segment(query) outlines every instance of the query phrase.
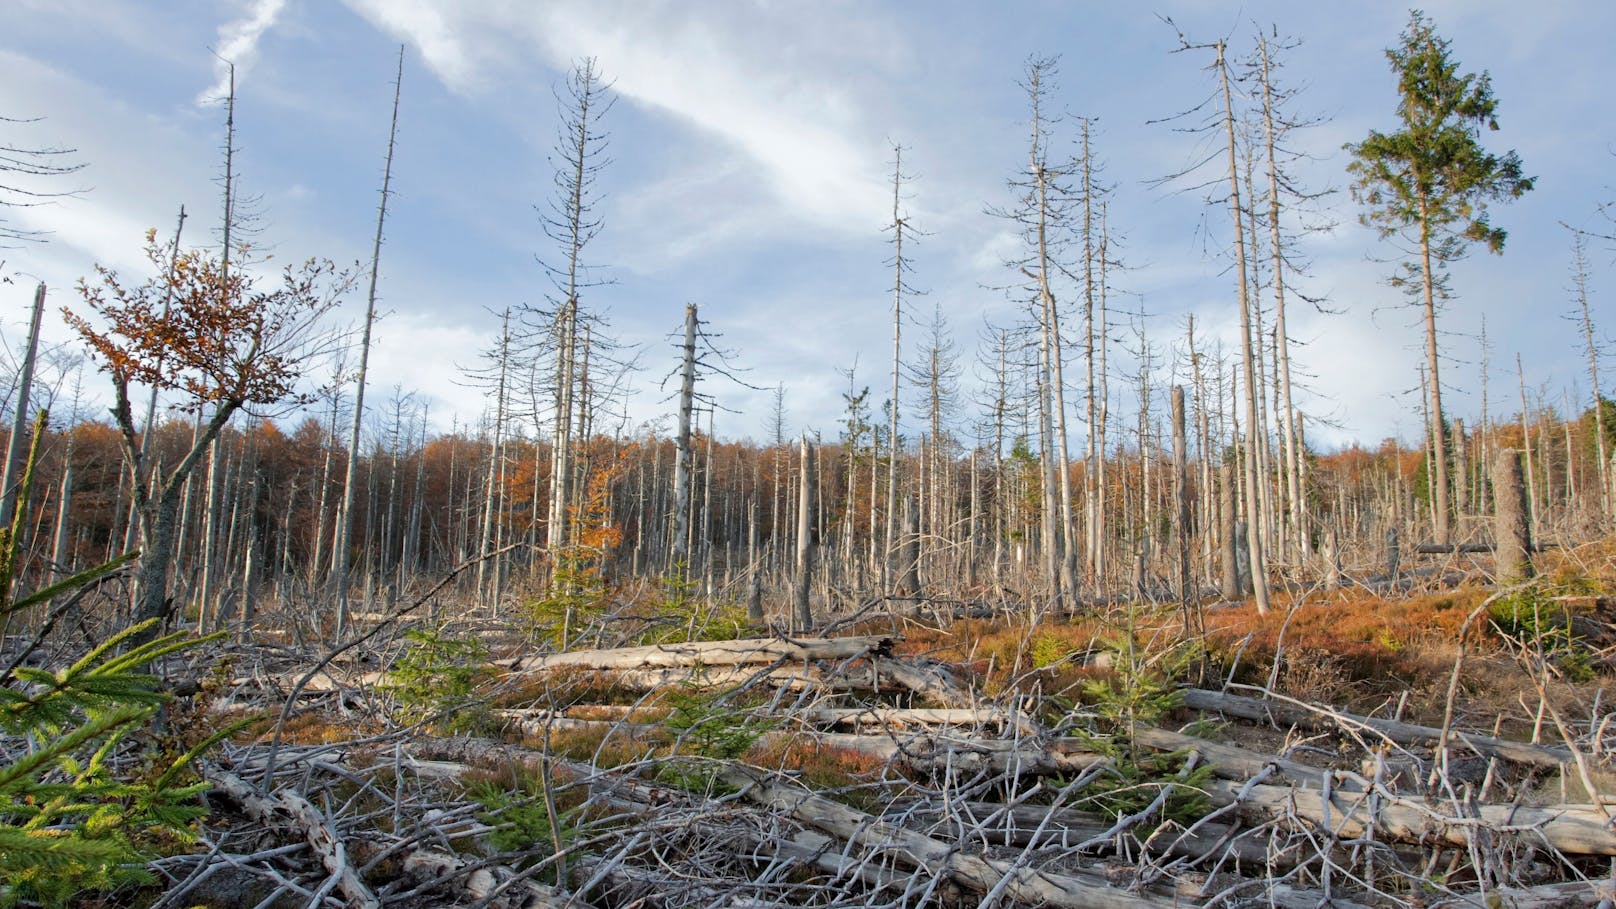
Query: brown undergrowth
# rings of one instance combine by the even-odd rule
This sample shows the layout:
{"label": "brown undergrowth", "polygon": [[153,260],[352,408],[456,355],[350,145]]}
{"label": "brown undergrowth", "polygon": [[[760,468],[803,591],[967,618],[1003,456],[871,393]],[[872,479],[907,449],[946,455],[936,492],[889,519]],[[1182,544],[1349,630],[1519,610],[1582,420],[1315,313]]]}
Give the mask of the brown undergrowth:
{"label": "brown undergrowth", "polygon": [[1227,682],[1273,688],[1288,696],[1369,714],[1395,701],[1406,720],[1440,722],[1449,680],[1463,640],[1469,653],[1459,692],[1467,713],[1495,718],[1520,714],[1522,692],[1537,696],[1528,669],[1547,660],[1557,696],[1573,706],[1592,694],[1598,683],[1616,673],[1616,542],[1607,541],[1540,555],[1540,578],[1525,590],[1493,597],[1495,588],[1474,583],[1430,593],[1384,594],[1360,589],[1304,596],[1276,592],[1272,609],[1262,616],[1250,602],[1208,609],[1204,614],[1205,636],[1185,635],[1183,615],[1176,607],[1135,605],[1076,615],[1063,622],[971,619],[908,630],[898,652],[948,661],[989,695],[1017,692],[1080,699],[1084,685],[1117,675],[1115,649],[1131,635],[1134,645],[1147,654],[1198,645],[1201,658],[1179,682],[1216,688]]}

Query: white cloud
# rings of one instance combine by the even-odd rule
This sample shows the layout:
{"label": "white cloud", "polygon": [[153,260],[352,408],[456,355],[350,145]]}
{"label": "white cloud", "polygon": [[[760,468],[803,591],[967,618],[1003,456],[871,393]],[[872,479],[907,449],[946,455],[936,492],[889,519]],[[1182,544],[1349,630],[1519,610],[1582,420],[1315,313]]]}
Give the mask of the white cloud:
{"label": "white cloud", "polygon": [[[843,33],[822,30],[794,31],[788,16],[739,23],[726,7],[693,11],[685,5],[614,7],[536,6],[492,0],[451,4],[440,0],[346,0],[351,8],[381,28],[418,46],[430,69],[451,89],[472,95],[481,89],[494,67],[527,69],[502,75],[511,79],[551,78],[581,56],[597,56],[617,95],[711,137],[745,156],[783,204],[779,214],[838,231],[869,232],[884,222],[883,207],[890,191],[883,175],[886,125],[866,122],[863,102],[879,92],[860,77],[859,69],[881,69],[892,63],[890,46],[871,41],[842,42]],[[520,52],[539,47],[551,73],[531,73],[531,58]],[[794,54],[781,50],[807,43],[811,51]],[[758,34],[753,25],[773,29],[773,34]]]}
{"label": "white cloud", "polygon": [[285,5],[285,0],[254,0],[246,16],[220,26],[218,33],[219,44],[214,50],[216,58],[214,68],[215,82],[196,97],[197,105],[213,103],[227,97],[231,90],[231,66],[234,65],[236,78],[240,79],[256,60],[258,41],[274,24]]}
{"label": "white cloud", "polygon": [[390,35],[414,44],[418,48],[427,64],[450,89],[462,93],[471,93],[480,87],[482,78],[477,60],[468,49],[469,42],[463,39],[464,26],[452,17],[457,13],[469,21],[473,19],[474,3],[446,4],[433,0],[343,0],[350,9]]}

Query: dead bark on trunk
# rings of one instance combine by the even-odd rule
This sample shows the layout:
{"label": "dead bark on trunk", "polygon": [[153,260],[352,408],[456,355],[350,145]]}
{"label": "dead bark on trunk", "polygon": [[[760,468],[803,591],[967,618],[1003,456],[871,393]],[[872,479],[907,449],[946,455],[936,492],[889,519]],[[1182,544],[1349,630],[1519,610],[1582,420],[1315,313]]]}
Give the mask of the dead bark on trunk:
{"label": "dead bark on trunk", "polygon": [[1528,506],[1522,475],[1521,452],[1514,449],[1502,449],[1496,457],[1493,470],[1493,480],[1495,492],[1495,517],[1494,521],[1496,572],[1498,583],[1504,584],[1528,580],[1535,574],[1531,556],[1532,546]]}
{"label": "dead bark on trunk", "polygon": [[816,527],[813,517],[816,487],[815,451],[805,434],[800,442],[801,462],[801,478],[799,489],[796,565],[793,595],[794,617],[800,630],[807,631],[814,625],[810,599],[813,576],[816,545]]}

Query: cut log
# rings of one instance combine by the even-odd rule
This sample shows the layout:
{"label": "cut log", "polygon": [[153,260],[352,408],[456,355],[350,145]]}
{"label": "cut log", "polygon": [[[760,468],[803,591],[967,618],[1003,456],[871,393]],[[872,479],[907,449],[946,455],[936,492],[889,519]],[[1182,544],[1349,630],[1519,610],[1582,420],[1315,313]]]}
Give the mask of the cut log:
{"label": "cut log", "polygon": [[[1185,689],[1182,702],[1187,707],[1208,712],[1216,712],[1256,722],[1290,725],[1313,730],[1334,729],[1344,725],[1351,728],[1372,730],[1401,745],[1435,746],[1441,737],[1441,729],[1391,720],[1360,716],[1321,709],[1311,709],[1297,704],[1199,689]],[[1451,739],[1482,757],[1494,757],[1526,765],[1554,769],[1573,760],[1568,749],[1557,746],[1534,745],[1494,737],[1450,731]]]}
{"label": "cut log", "polygon": [[605,650],[576,651],[527,657],[515,661],[508,667],[517,672],[535,672],[565,667],[614,670],[703,666],[729,666],[773,663],[778,661],[805,662],[820,660],[843,661],[870,654],[889,654],[895,639],[881,636],[797,639],[767,638],[657,645]]}

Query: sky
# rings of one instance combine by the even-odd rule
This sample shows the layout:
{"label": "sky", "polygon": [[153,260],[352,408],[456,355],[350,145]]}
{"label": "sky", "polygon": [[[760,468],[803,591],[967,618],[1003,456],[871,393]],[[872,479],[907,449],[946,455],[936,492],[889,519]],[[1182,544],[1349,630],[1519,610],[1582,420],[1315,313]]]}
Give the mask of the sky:
{"label": "sky", "polygon": [[[1280,83],[1296,90],[1293,176],[1315,198],[1293,216],[1306,275],[1292,281],[1320,306],[1292,301],[1289,330],[1311,445],[1419,438],[1423,328],[1398,291],[1386,285],[1398,251],[1359,224],[1342,145],[1395,126],[1395,82],[1384,55],[1409,19],[1398,3],[1313,4],[1179,0],[1152,5],[1030,0],[1003,3],[744,0],[220,0],[6,0],[0,56],[0,146],[73,148],[83,170],[49,183],[0,183],[75,192],[46,206],[0,209],[10,227],[48,232],[46,241],[0,249],[0,326],[9,345],[22,337],[36,281],[47,283],[52,307],[79,301],[72,286],[98,264],[144,277],[143,233],[169,234],[184,203],[187,246],[216,243],[225,60],[235,62],[240,189],[259,198],[261,248],[283,264],[316,255],[347,263],[370,258],[399,45],[405,52],[393,190],[380,266],[370,402],[412,392],[440,430],[478,422],[487,396],[464,376],[496,342],[503,308],[543,304],[553,291],[540,261],[560,261],[539,220],[552,201],[559,89],[574,61],[591,55],[612,85],[607,162],[597,181],[602,228],[584,255],[610,282],[587,289],[581,302],[640,363],[630,380],[624,431],[671,427],[675,332],[693,302],[746,384],[710,378],[720,437],[768,438],[776,387],[783,387],[784,429],[836,438],[848,389],[869,386],[878,409],[890,384],[892,144],[904,146],[902,211],[914,228],[906,358],[942,315],[960,358],[960,387],[951,421],[965,438],[979,421],[980,337],[1022,317],[1010,261],[1021,253],[1016,228],[993,212],[1016,204],[1010,184],[1027,170],[1026,61],[1056,56],[1054,153],[1075,154],[1078,118],[1092,118],[1091,148],[1109,192],[1112,411],[1131,427],[1141,335],[1153,351],[1156,413],[1170,381],[1186,383],[1185,325],[1192,314],[1200,344],[1232,351],[1239,328],[1229,231],[1216,169],[1161,183],[1218,150],[1192,113],[1214,91],[1207,50],[1174,52],[1180,41],[1228,40],[1233,55],[1247,54],[1261,31],[1284,45]],[[1616,5],[1595,0],[1541,3],[1527,16],[1516,2],[1444,0],[1424,6],[1466,71],[1487,70],[1501,107],[1488,148],[1518,151],[1537,188],[1491,217],[1510,232],[1504,256],[1475,252],[1452,268],[1452,299],[1440,315],[1446,409],[1460,417],[1518,412],[1517,353],[1532,406],[1584,401],[1590,388],[1571,277],[1571,227],[1613,233],[1598,205],[1616,200],[1616,66],[1609,55]],[[1600,347],[1616,332],[1616,243],[1596,240],[1589,249],[1588,289]],[[86,373],[83,408],[93,414],[105,378]],[[61,351],[75,348],[58,315],[44,333]],[[905,387],[899,407],[907,427],[919,409],[918,391]],[[363,316],[362,292],[344,305],[348,325]]]}

